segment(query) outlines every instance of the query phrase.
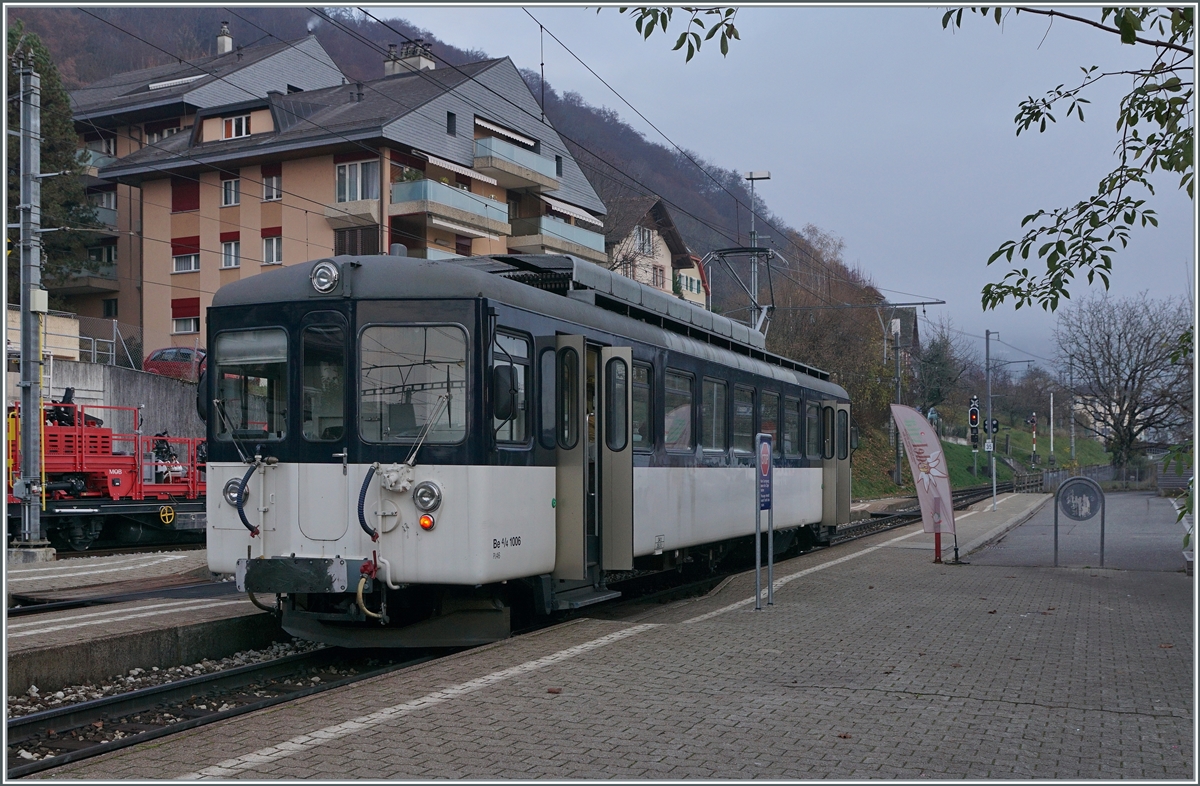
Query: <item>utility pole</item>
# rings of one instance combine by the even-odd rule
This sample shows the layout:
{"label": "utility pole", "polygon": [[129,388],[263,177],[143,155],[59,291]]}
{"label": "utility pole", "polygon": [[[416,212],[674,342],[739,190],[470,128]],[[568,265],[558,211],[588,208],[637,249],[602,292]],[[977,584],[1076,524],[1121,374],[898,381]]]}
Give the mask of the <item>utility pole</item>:
{"label": "utility pole", "polygon": [[[750,247],[757,248],[757,235],[755,227],[755,182],[759,180],[769,180],[771,176],[769,171],[754,171],[747,173],[746,178],[751,184],[750,227]],[[751,257],[750,289],[753,294],[753,313],[752,326],[761,325],[759,299],[758,272],[758,255],[754,253]]]}
{"label": "utility pole", "polygon": [[[987,421],[990,425],[992,421],[991,369],[990,362],[990,337],[993,333],[989,330],[985,330],[985,370],[987,405]],[[993,442],[993,451],[987,451],[992,481],[992,510],[996,511],[996,491],[997,485],[994,453],[995,446]]]}
{"label": "utility pole", "polygon": [[42,362],[40,341],[42,316],[47,310],[47,293],[41,286],[40,231],[40,79],[31,60],[23,56],[19,67],[21,111],[20,142],[21,174],[19,213],[20,217],[21,353],[20,363],[21,451],[20,475],[13,493],[22,501],[22,521],[19,548],[30,549],[46,546],[41,537],[41,388],[40,371]]}
{"label": "utility pole", "polygon": [[[900,319],[892,319],[892,326],[894,341],[896,398],[896,405],[902,405],[901,372],[899,349],[900,333]],[[893,421],[893,426],[896,430],[895,447],[895,466],[894,475],[897,486],[901,485],[902,481],[901,454],[901,440],[899,436],[899,427]]]}
{"label": "utility pole", "polygon": [[1076,404],[1073,380],[1073,365],[1069,365],[1069,383],[1071,387],[1070,426],[1070,455],[1072,463],[1076,462],[1075,433],[1075,420]]}
{"label": "utility pole", "polygon": [[1050,449],[1048,462],[1052,467],[1056,463],[1054,451],[1054,392],[1050,391],[1050,398],[1049,422],[1050,438]]}

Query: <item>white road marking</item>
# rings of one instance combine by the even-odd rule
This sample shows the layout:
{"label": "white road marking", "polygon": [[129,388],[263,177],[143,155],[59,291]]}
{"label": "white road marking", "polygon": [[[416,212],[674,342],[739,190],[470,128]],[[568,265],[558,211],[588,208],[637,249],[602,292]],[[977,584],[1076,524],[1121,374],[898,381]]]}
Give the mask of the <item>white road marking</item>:
{"label": "white road marking", "polygon": [[[24,571],[10,572],[7,580],[9,584],[20,582],[41,581],[72,577],[89,576],[115,572],[135,570],[163,563],[186,558],[186,554],[182,556],[170,556],[139,564],[115,567],[86,571],[53,573],[40,576],[27,576],[19,578],[12,578],[13,573],[28,572]],[[38,571],[47,569],[34,569]]]}
{"label": "white road marking", "polygon": [[462,683],[348,721],[294,737],[286,741],[179,777],[178,779],[229,778],[254,766],[275,761],[371,728],[384,721],[437,705],[495,684],[560,663],[576,656],[643,632],[658,626],[653,624],[643,624],[621,630],[579,645]]}
{"label": "white road marking", "polygon": [[[128,614],[124,616],[101,619],[94,619],[86,621],[48,627],[40,629],[7,634],[9,638],[13,638],[37,635],[58,631],[88,626],[106,624],[127,620],[180,612],[184,609],[173,608],[161,610]],[[246,603],[244,599],[229,601],[224,601],[188,606],[187,611]]]}
{"label": "white road marking", "polygon": [[[873,552],[900,541],[923,533],[918,531],[897,537],[882,543],[825,563],[774,580],[773,585],[776,591],[792,581],[815,572],[837,565]],[[750,604],[755,601],[755,596],[747,598],[716,610],[690,619],[685,620],[683,624],[688,624],[703,621]],[[760,596],[765,599],[768,595],[765,587]]]}
{"label": "white road marking", "polygon": [[40,625],[53,624],[77,620],[125,613],[133,611],[140,611],[163,608],[183,606],[195,602],[191,600],[179,600],[136,607],[128,607],[103,611],[98,611],[67,617],[60,617],[49,619],[40,619],[26,622],[10,623],[6,626],[9,630],[32,627]]}
{"label": "white road marking", "polygon": [[[75,569],[77,565],[97,564],[112,565],[129,562],[136,562],[146,560],[157,560],[165,555],[160,554],[140,555],[114,558],[100,557],[75,559],[69,560],[70,564],[63,562],[48,566],[5,571],[10,575],[68,570]],[[169,555],[170,559],[180,559],[188,556],[182,553],[175,555]]]}
{"label": "white road marking", "polygon": [[980,511],[971,511],[961,515],[955,514],[955,522],[959,521],[968,517],[974,515]]}

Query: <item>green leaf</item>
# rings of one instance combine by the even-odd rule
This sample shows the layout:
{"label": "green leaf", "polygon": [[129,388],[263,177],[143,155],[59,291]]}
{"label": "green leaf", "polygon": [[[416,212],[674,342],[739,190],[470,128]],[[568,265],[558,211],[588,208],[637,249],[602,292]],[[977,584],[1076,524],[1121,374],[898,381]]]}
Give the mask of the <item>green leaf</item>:
{"label": "green leaf", "polygon": [[728,37],[726,34],[722,34],[720,42],[720,46],[721,52],[723,56],[727,56],[729,48],[728,43]]}

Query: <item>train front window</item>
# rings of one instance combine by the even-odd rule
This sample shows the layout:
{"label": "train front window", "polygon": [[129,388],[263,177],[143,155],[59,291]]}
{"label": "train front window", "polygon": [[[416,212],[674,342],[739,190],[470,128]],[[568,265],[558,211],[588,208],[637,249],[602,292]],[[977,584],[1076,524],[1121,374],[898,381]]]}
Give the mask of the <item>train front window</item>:
{"label": "train front window", "polygon": [[283,439],[286,433],[287,371],[288,356],[287,335],[281,327],[227,332],[217,336],[213,353],[215,360],[218,404],[216,416],[217,439],[224,441],[237,439],[273,441]]}
{"label": "train front window", "polygon": [[359,430],[362,440],[370,442],[412,442],[424,436],[424,443],[457,443],[466,436],[467,335],[457,326],[382,326],[369,326],[361,332]]}
{"label": "train front window", "polygon": [[337,325],[311,325],[302,330],[303,436],[308,441],[338,441],[344,438],[345,340],[344,328]]}

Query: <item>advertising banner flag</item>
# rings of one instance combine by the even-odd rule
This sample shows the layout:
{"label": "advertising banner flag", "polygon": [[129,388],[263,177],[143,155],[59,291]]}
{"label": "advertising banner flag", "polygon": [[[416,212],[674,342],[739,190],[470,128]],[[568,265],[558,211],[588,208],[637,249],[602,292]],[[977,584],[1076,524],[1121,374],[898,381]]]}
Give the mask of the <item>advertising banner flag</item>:
{"label": "advertising banner flag", "polygon": [[910,407],[892,404],[891,409],[909,461],[923,518],[924,532],[929,533],[945,532],[954,534],[955,528],[952,499],[946,461],[939,438],[933,428],[923,416]]}

